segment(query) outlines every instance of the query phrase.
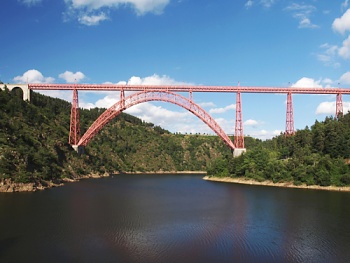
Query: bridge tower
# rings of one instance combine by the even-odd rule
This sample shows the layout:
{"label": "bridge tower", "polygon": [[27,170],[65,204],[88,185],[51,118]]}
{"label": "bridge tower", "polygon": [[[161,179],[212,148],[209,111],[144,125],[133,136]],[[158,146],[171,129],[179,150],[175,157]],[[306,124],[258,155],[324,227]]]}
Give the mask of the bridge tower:
{"label": "bridge tower", "polygon": [[336,96],[336,118],[343,116],[343,106],[342,97],[342,93],[338,93]]}
{"label": "bridge tower", "polygon": [[69,143],[78,153],[79,151],[78,146],[77,146],[80,139],[80,118],[79,111],[78,94],[78,90],[74,88],[73,93],[73,98],[71,111],[70,122],[70,126]]}
{"label": "bridge tower", "polygon": [[234,157],[238,157],[239,156],[247,150],[244,147],[244,142],[243,123],[242,112],[241,97],[241,93],[237,91],[236,98],[236,116],[235,127],[234,142],[234,146],[235,148],[233,153]]}
{"label": "bridge tower", "polygon": [[124,109],[125,109],[125,94],[124,89],[121,89],[120,92],[120,96],[121,108]]}
{"label": "bridge tower", "polygon": [[294,127],[294,119],[293,108],[292,97],[292,93],[290,92],[288,92],[287,97],[287,103],[286,120],[286,127],[285,134],[286,136],[290,136],[295,134]]}

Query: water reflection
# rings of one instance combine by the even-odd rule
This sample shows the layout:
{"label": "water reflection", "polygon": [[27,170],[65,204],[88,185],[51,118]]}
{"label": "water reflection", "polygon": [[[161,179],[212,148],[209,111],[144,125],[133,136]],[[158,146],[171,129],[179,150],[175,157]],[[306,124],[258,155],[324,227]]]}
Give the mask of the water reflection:
{"label": "water reflection", "polygon": [[16,194],[0,194],[0,225],[5,226],[0,233],[0,262],[180,262],[345,262],[350,256],[349,246],[350,242],[350,193],[345,193],[316,191],[228,184],[207,182],[196,176],[181,176],[139,175],[137,176],[119,176],[97,180],[87,180],[38,193]]}

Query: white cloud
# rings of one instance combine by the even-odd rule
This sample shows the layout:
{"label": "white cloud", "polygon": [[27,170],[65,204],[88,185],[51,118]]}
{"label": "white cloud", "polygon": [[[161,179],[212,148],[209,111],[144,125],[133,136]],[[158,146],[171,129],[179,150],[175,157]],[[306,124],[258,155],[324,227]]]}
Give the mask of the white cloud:
{"label": "white cloud", "polygon": [[151,122],[162,127],[168,127],[172,125],[173,123],[181,121],[181,123],[185,123],[190,124],[192,121],[192,117],[193,115],[189,112],[185,110],[181,110],[181,108],[178,109],[181,111],[173,111],[166,109],[161,106],[157,106],[148,102],[136,105],[126,110],[125,112],[133,115],[138,117],[147,122]]}
{"label": "white cloud", "polygon": [[41,0],[20,0],[18,1],[26,5],[31,6],[35,5],[43,1]]}
{"label": "white cloud", "polygon": [[[336,101],[329,102],[327,101],[328,102],[323,102],[319,104],[316,110],[316,114],[319,115],[321,114],[332,115],[334,116],[336,111]],[[345,113],[349,111],[350,109],[350,102],[347,102],[343,101],[343,112]]]}
{"label": "white cloud", "polygon": [[236,108],[236,104],[232,104],[230,105],[229,105],[223,108],[214,108],[209,110],[209,113],[213,114],[218,113],[224,113],[230,110],[235,110]]}
{"label": "white cloud", "polygon": [[202,102],[200,103],[196,103],[201,107],[215,107],[216,105],[212,102]]}
{"label": "white cloud", "polygon": [[88,102],[81,102],[80,100],[79,105],[80,108],[89,109],[95,108],[95,104]]}
{"label": "white cloud", "polygon": [[255,1],[251,0],[247,0],[247,3],[246,1],[245,6],[247,9],[251,7],[257,2],[257,4],[261,5],[266,8],[270,8],[276,1],[277,0],[259,0]]}
{"label": "white cloud", "polygon": [[[178,110],[169,110],[158,104],[163,104],[162,102],[158,102],[156,106],[154,103],[148,102],[144,103],[138,104],[125,110],[125,112],[141,119],[144,121],[152,123],[172,132],[179,132],[183,134],[187,133],[188,134],[192,133],[193,134],[197,133],[204,134],[215,134],[215,132],[208,127],[205,123],[193,114],[186,110],[178,106]],[[220,118],[215,120],[226,133],[233,133],[234,129],[234,120],[227,121],[226,119]],[[113,101],[109,102],[113,104]]]}
{"label": "white cloud", "polygon": [[318,54],[317,56],[318,60],[323,62],[326,66],[330,65],[336,67],[336,68],[340,66],[340,64],[334,60],[337,55],[340,57],[344,59],[350,59],[350,34],[343,42],[341,48],[336,45],[331,45],[327,43],[324,44],[319,47],[325,50],[323,54]]}
{"label": "white cloud", "polygon": [[[125,112],[137,117],[147,122],[150,122],[160,126],[163,128],[175,133],[176,132],[185,133],[190,134],[188,133],[196,134],[194,133],[207,134],[215,134],[215,132],[209,128],[206,124],[197,117],[191,113],[179,107],[179,111],[173,111],[166,109],[161,106],[157,106],[149,102],[136,105],[126,110]],[[234,127],[234,120],[228,121],[224,119],[220,118],[215,120],[226,133],[233,133]]]}
{"label": "white cloud", "polygon": [[334,85],[334,81],[333,80],[329,78],[326,78],[322,80],[322,82],[325,86],[327,88],[333,87],[331,86]]}
{"label": "white cloud", "polygon": [[110,107],[119,101],[119,97],[115,91],[114,95],[110,95],[103,97],[105,98],[99,99],[99,100],[95,102],[94,107],[103,108],[108,108]]}
{"label": "white cloud", "polygon": [[[190,83],[176,81],[173,79],[165,75],[161,76],[160,76],[156,74],[152,74],[154,75],[143,78],[135,76],[131,77],[128,81],[127,84],[130,85],[193,85]],[[122,84],[123,82],[119,83]]]}
{"label": "white cloud", "polygon": [[349,1],[350,0],[345,0],[341,5],[341,9],[342,11],[346,9],[348,7]]}
{"label": "white cloud", "polygon": [[266,135],[267,133],[267,131],[265,130],[261,130],[259,133],[262,135]]}
{"label": "white cloud", "polygon": [[336,103],[334,101],[332,102],[323,102],[319,104],[316,110],[316,114],[335,114],[336,107]]}
{"label": "white cloud", "polygon": [[327,43],[320,45],[320,48],[324,49],[324,50],[323,54],[318,54],[317,56],[318,60],[322,62],[327,66],[332,66],[336,68],[337,68],[341,65],[339,63],[335,61],[335,58],[338,54],[338,50],[339,50],[338,46],[334,45],[331,45]]}
{"label": "white cloud", "polygon": [[299,28],[318,28],[318,26],[312,23],[310,19],[306,17],[302,17],[299,22]]}
{"label": "white cloud", "polygon": [[17,83],[52,83],[54,80],[54,78],[50,77],[44,77],[41,72],[35,69],[32,69],[27,71],[21,76],[16,76],[13,80]]}
{"label": "white cloud", "polygon": [[304,77],[300,79],[295,83],[291,85],[293,86],[291,87],[304,88],[328,88],[332,87],[332,85],[336,82],[329,78],[326,78],[317,80],[310,78]]}
{"label": "white cloud", "polygon": [[[38,90],[34,92],[37,92],[44,95],[52,97],[61,99],[66,101],[71,102],[73,97],[72,91],[53,90],[52,90]],[[81,103],[79,103],[80,105],[80,107],[82,107]]]}
{"label": "white cloud", "polygon": [[[33,69],[25,72],[22,76],[18,76],[13,79],[16,83],[52,83],[56,80],[55,79],[51,77],[44,77],[42,73],[37,70]],[[38,92],[45,95],[53,97],[62,99],[70,102],[72,99],[72,93],[69,91],[62,91],[56,90],[58,91],[36,91]],[[78,72],[74,74],[71,72],[67,71],[64,73],[59,75],[59,77],[64,79],[68,82],[69,82],[73,83],[76,78],[78,82],[84,78],[85,78],[84,74],[80,72]],[[81,102],[79,107],[90,108],[97,107],[93,104],[87,104],[83,102]]]}
{"label": "white cloud", "polygon": [[288,5],[285,9],[289,11],[298,11],[303,12],[308,14],[312,13],[315,9],[315,7],[311,5],[300,4],[296,3],[291,3],[293,4]]}
{"label": "white cloud", "polygon": [[272,6],[276,1],[277,0],[260,0],[260,2],[264,7],[268,8]]}
{"label": "white cloud", "polygon": [[229,120],[222,118],[215,118],[215,120],[225,132],[227,134],[233,134],[234,132],[235,125],[235,121],[234,118],[230,118]]}
{"label": "white cloud", "polygon": [[248,0],[245,5],[246,8],[249,8],[253,6],[254,2],[255,1],[249,0]]}
{"label": "white cloud", "polygon": [[[44,77],[42,73],[37,70],[33,69],[25,72],[22,76],[18,76],[13,79],[16,83],[52,83],[56,80],[52,77]],[[36,92],[49,96],[62,99],[70,102],[72,99],[72,92],[70,91],[50,90],[51,91],[38,90]]]}
{"label": "white cloud", "polygon": [[123,5],[131,5],[135,10],[139,14],[144,14],[149,12],[158,14],[162,12],[165,6],[169,4],[170,0],[65,0],[66,4],[74,8],[79,9],[85,8],[92,10],[97,10],[106,7],[115,7],[117,8]]}
{"label": "white cloud", "polygon": [[78,21],[82,24],[89,26],[98,25],[100,22],[108,19],[107,15],[105,13],[101,13],[97,15],[83,15],[83,16],[78,18]]}
{"label": "white cloud", "polygon": [[[315,87],[321,88],[323,86],[319,83],[322,81],[317,81],[311,78],[304,77],[300,79],[297,82],[292,85],[292,87],[306,88],[310,88]],[[327,81],[329,80],[328,78]]]}
{"label": "white cloud", "polygon": [[350,102],[343,102],[343,111],[344,113],[348,113],[350,110]]}
{"label": "white cloud", "polygon": [[339,81],[340,81],[341,84],[350,84],[350,71],[349,71],[345,73],[344,73],[341,77]]}
{"label": "white cloud", "polygon": [[279,135],[283,132],[280,130],[275,130],[271,133],[275,136]]}
{"label": "white cloud", "polygon": [[[147,13],[162,14],[164,9],[170,2],[170,0],[65,0],[67,8],[66,12],[64,13],[65,19],[73,17],[77,17],[79,22],[88,26],[95,25],[99,24],[99,22],[109,19],[106,13],[110,12],[114,8],[119,8],[125,6],[131,7],[135,11],[137,15],[143,15]],[[101,10],[103,10],[106,12],[102,12],[98,15],[95,13]]]}
{"label": "white cloud", "polygon": [[343,17],[337,18],[335,19],[332,25],[333,30],[334,30],[339,33],[343,34],[347,31],[350,31],[350,9],[349,9],[341,16]]}
{"label": "white cloud", "polygon": [[59,78],[63,79],[68,83],[74,83],[79,82],[84,79],[85,79],[85,75],[81,72],[79,71],[75,73],[69,71],[65,71],[64,73],[59,74]]}
{"label": "white cloud", "polygon": [[262,129],[262,130],[251,132],[253,133],[246,134],[252,137],[257,138],[262,140],[271,139],[271,138],[279,135],[284,131],[279,130],[267,131],[269,130]]}
{"label": "white cloud", "polygon": [[318,60],[325,63],[325,64],[329,64],[329,63],[332,59],[332,57],[328,55],[324,54],[318,54],[317,57]]}
{"label": "white cloud", "polygon": [[343,58],[344,59],[349,59],[350,57],[350,35],[348,38],[344,40],[342,44],[343,44],[342,47],[339,48],[338,51],[339,56]]}
{"label": "white cloud", "polygon": [[291,4],[284,9],[287,11],[292,12],[294,18],[298,20],[299,22],[299,28],[318,28],[318,26],[312,23],[310,19],[310,17],[315,10],[316,10],[315,6],[303,4],[293,3]]}
{"label": "white cloud", "polygon": [[[156,73],[151,76],[145,77],[143,78],[136,76],[131,77],[128,81],[120,81],[116,84],[125,85],[125,84],[132,85],[191,85],[190,83],[182,82],[177,81],[165,75],[161,76],[157,75]],[[103,108],[109,108],[119,100],[119,93],[115,92],[105,91],[103,93],[107,94],[106,96],[98,100],[94,103],[86,103],[82,102],[82,105],[86,105],[87,108],[92,108],[96,107]],[[71,82],[76,77],[78,72],[74,74],[66,71],[64,76]],[[126,96],[130,95],[135,92],[128,92],[124,95]],[[102,84],[113,84],[110,82],[106,82]],[[63,78],[63,74],[61,74],[60,77]],[[89,93],[95,93],[94,91]],[[99,92],[100,95],[103,92]]]}
{"label": "white cloud", "polygon": [[[109,82],[105,82],[102,84],[131,85],[192,85],[194,84],[184,82],[180,82],[173,79],[165,75],[161,76],[157,75],[156,73],[151,76],[145,77],[143,78],[136,76],[131,77],[128,81],[120,81],[116,83]],[[98,94],[106,94],[106,96],[98,100],[94,103],[86,103],[83,101],[79,104],[84,105],[81,107],[92,108],[98,107],[101,108],[109,108],[119,100],[119,93],[114,91],[99,91]],[[128,96],[136,92],[125,92],[125,96]],[[86,91],[86,93],[96,93],[96,91]],[[216,106],[211,103],[207,103],[207,106]],[[70,80],[75,79],[72,77],[70,77]],[[65,74],[69,76],[73,74],[71,74]]]}
{"label": "white cloud", "polygon": [[249,119],[244,122],[244,126],[253,126],[253,127],[258,125],[259,124],[258,121],[251,119]]}

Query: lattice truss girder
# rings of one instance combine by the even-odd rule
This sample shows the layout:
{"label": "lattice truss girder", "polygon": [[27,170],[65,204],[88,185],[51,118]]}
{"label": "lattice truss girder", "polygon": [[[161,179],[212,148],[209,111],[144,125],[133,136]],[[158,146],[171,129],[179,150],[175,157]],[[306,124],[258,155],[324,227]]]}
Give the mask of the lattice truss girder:
{"label": "lattice truss girder", "polygon": [[[172,103],[184,108],[191,112],[199,118],[211,128],[224,142],[227,145],[232,149],[234,149],[234,145],[227,135],[212,117],[203,109],[198,105],[192,101],[181,95],[172,92],[164,91],[160,91],[154,90],[152,91],[148,90],[132,94],[119,101],[113,105],[98,117],[94,123],[90,127],[82,137],[79,142],[78,145],[86,146],[89,141],[110,121],[117,116],[124,110],[133,106],[144,102],[153,101],[160,101]],[[124,98],[124,95],[121,95],[121,98]]]}

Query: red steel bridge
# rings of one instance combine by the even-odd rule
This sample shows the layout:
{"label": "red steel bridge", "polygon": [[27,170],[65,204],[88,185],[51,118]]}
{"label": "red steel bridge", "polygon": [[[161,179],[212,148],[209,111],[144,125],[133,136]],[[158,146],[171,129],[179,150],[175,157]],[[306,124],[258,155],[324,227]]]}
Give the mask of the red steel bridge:
{"label": "red steel bridge", "polygon": [[[91,139],[110,121],[123,111],[137,104],[149,101],[162,101],[172,103],[184,108],[194,114],[210,127],[224,142],[227,145],[238,155],[244,151],[244,141],[242,109],[241,93],[264,93],[287,94],[287,99],[285,136],[295,135],[292,96],[294,94],[336,94],[336,108],[335,117],[343,113],[342,94],[350,94],[350,89],[340,88],[278,87],[262,87],[257,86],[253,87],[243,86],[202,86],[180,85],[130,85],[108,84],[27,84],[28,90],[73,90],[73,96],[71,115],[69,142],[75,149],[86,146]],[[233,142],[211,116],[197,104],[193,100],[192,94],[195,92],[213,92],[236,93],[236,116],[234,138]],[[84,134],[81,136],[80,131],[78,91],[120,91],[120,100],[100,115]],[[185,92],[189,94],[187,98],[176,92]],[[132,92],[132,95],[125,96],[125,91]],[[16,84],[11,84],[12,88],[16,87]],[[17,87],[24,86],[23,84]]]}

